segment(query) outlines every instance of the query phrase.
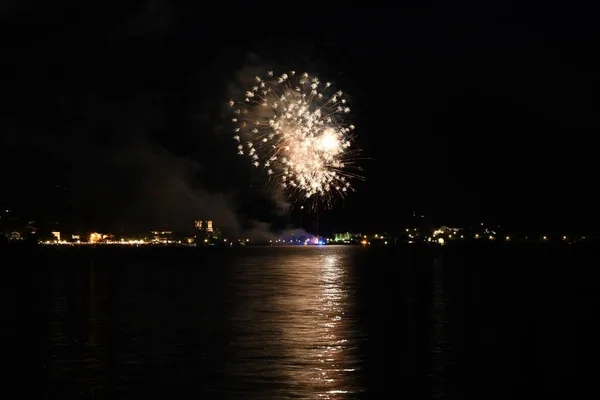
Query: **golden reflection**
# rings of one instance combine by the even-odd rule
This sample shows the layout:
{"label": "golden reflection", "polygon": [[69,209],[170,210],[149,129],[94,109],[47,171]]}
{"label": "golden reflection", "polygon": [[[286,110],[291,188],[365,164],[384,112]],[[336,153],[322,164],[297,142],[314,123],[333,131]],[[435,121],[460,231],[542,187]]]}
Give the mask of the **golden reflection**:
{"label": "golden reflection", "polygon": [[297,286],[289,295],[293,296],[293,303],[289,301],[289,316],[284,333],[283,342],[294,344],[288,348],[290,357],[297,366],[290,377],[296,384],[304,387],[303,393],[311,393],[314,399],[338,399],[352,393],[352,378],[356,365],[356,356],[354,352],[357,343],[357,335],[353,322],[348,314],[351,299],[348,295],[348,278],[345,270],[346,256],[342,250],[334,248],[321,249],[320,254],[312,254],[301,263],[293,271]]}
{"label": "golden reflection", "polygon": [[337,332],[339,323],[343,317],[344,312],[342,304],[343,297],[342,284],[343,278],[339,259],[334,255],[326,255],[323,260],[323,264],[321,268],[321,292],[318,297],[320,306],[319,321],[316,321],[322,332],[321,339],[322,342],[317,353],[320,363],[325,364],[325,368],[320,369],[321,374],[318,379],[327,384],[333,384],[340,378],[338,361],[345,349],[344,344],[348,341],[340,337],[339,332]]}

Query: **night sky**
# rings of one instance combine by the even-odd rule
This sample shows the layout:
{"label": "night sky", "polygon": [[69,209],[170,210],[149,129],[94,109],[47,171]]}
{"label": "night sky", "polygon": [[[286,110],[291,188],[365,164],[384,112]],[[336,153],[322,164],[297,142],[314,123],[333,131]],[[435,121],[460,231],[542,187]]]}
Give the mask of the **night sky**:
{"label": "night sky", "polygon": [[597,55],[600,36],[590,13],[578,15],[560,10],[523,9],[508,2],[489,1],[475,7],[433,3],[393,9],[326,8],[282,3],[278,7],[240,6],[230,2],[183,7],[187,2],[151,1],[88,1],[74,7],[60,6],[61,2],[5,2],[0,6],[2,53],[0,140],[2,176],[0,206],[45,218],[60,219],[62,224],[82,229],[127,230],[189,226],[193,217],[212,220],[226,230],[241,231],[251,222],[306,224],[312,217],[284,211],[269,197],[264,176],[237,154],[224,105],[237,89],[239,75],[252,68],[316,72],[350,94],[366,181],[356,183],[356,191],[330,211],[320,213],[323,229],[378,229],[408,222],[413,210],[425,210],[436,222],[451,224],[493,222],[516,227],[588,228],[598,222],[596,186],[599,76]]}

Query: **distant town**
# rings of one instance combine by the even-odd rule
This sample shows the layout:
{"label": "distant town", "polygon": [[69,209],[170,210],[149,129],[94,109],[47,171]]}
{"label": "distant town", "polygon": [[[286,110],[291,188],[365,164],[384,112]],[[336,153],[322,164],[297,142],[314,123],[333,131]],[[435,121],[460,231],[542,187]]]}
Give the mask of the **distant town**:
{"label": "distant town", "polygon": [[178,246],[207,247],[214,246],[225,247],[259,245],[334,245],[391,246],[405,243],[410,244],[427,243],[443,245],[459,242],[473,241],[482,242],[562,242],[566,244],[600,241],[600,236],[586,235],[563,232],[545,232],[532,234],[514,233],[503,231],[500,226],[481,223],[477,226],[463,227],[435,226],[399,227],[394,233],[380,232],[335,232],[330,234],[314,235],[295,230],[258,238],[247,237],[233,238],[223,234],[211,220],[200,220],[190,221],[190,228],[185,232],[176,232],[166,229],[159,229],[139,234],[131,234],[89,231],[83,232],[70,232],[59,230],[56,226],[44,227],[35,221],[23,221],[11,215],[10,210],[3,210],[0,220],[0,240],[6,243],[17,243],[27,241],[50,246],[107,246],[112,245],[135,246]]}

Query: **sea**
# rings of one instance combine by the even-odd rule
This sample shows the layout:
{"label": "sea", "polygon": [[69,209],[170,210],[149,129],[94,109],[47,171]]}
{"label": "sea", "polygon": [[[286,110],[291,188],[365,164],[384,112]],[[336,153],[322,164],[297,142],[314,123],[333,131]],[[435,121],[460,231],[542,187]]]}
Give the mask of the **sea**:
{"label": "sea", "polygon": [[52,248],[8,249],[0,250],[3,390],[7,396],[61,399],[103,398],[290,399],[432,399],[443,398],[504,399],[557,395],[575,398],[597,392],[600,322],[599,248],[550,245],[355,246],[315,246],[215,248]]}

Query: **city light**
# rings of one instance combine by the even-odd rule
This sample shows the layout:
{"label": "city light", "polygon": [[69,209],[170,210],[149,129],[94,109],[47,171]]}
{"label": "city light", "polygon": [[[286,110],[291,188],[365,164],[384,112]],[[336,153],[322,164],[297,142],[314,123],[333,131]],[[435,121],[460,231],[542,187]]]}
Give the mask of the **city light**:
{"label": "city light", "polygon": [[[257,245],[284,246],[319,246],[342,245],[382,246],[408,244],[436,245],[441,244],[450,245],[469,242],[474,239],[489,239],[483,242],[491,242],[501,239],[507,246],[525,242],[529,237],[520,235],[516,232],[498,231],[499,225],[480,227],[455,227],[441,226],[428,229],[408,227],[401,227],[398,237],[384,232],[372,233],[344,232],[318,236],[307,233],[302,234],[274,232],[272,238],[266,238],[262,241],[255,241],[247,237],[238,238],[224,237],[211,221],[195,220],[191,226],[196,229],[193,235],[191,229],[188,234],[176,233],[166,229],[151,231],[145,234],[133,236],[121,236],[117,238],[112,234],[94,231],[85,233],[67,233],[57,230],[49,230],[44,233],[31,236],[40,230],[30,220],[25,227],[30,230],[16,228],[6,229],[1,233],[10,241],[35,240],[40,244],[51,246],[92,246],[96,247],[116,245],[129,246],[155,246],[224,247]],[[574,235],[561,235],[556,237],[569,244],[588,242],[596,238]],[[547,233],[536,236],[534,240],[529,239],[528,243],[543,242],[553,243],[553,237]]]}

